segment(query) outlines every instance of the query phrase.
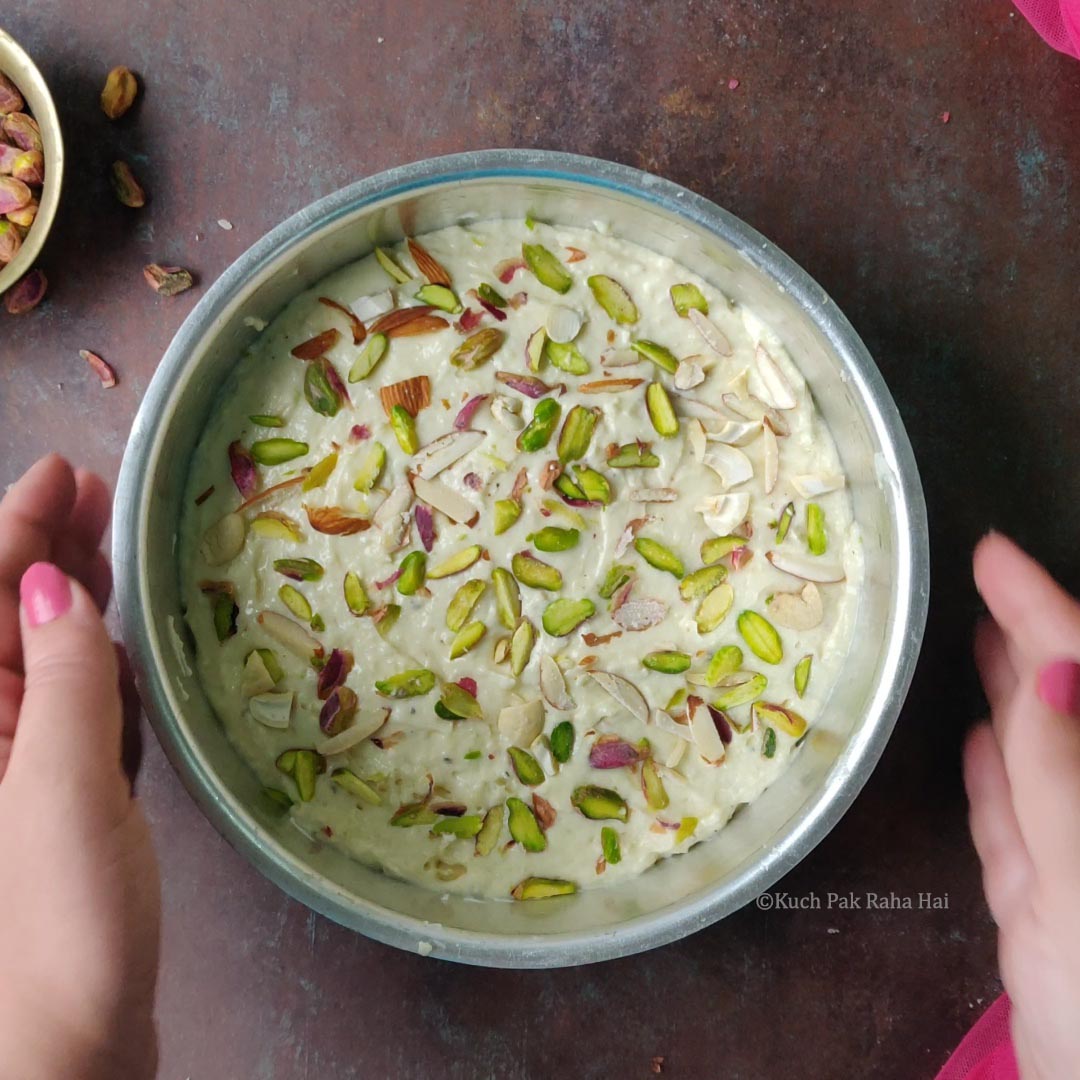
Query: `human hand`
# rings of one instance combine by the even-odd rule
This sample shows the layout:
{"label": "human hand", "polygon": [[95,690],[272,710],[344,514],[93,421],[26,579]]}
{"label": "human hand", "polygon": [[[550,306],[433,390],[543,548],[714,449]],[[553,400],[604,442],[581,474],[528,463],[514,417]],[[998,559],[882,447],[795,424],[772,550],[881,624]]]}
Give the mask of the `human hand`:
{"label": "human hand", "polygon": [[977,665],[991,710],[991,721],[972,730],[965,749],[965,781],[969,797],[971,831],[983,869],[984,890],[999,931],[999,966],[1012,1003],[1013,1042],[1023,1080],[1053,1080],[1076,1075],[1080,1058],[1080,929],[1076,916],[1080,892],[1080,606],[1043,569],[1003,536],[991,534],[977,546],[974,558],[975,581],[992,617],[978,626],[975,645]]}
{"label": "human hand", "polygon": [[123,712],[117,655],[100,616],[111,589],[111,573],[98,547],[109,519],[110,497],[102,481],[53,455],[35,464],[0,501],[0,1072],[20,1080],[139,1080],[153,1076],[156,1062],[153,998],[158,959],[159,885],[148,829],[121,764]]}

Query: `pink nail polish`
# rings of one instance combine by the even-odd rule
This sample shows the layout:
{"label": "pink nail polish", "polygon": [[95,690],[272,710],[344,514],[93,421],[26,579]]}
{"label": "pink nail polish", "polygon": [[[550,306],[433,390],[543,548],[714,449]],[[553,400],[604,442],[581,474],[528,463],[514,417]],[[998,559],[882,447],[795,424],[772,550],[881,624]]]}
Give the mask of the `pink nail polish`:
{"label": "pink nail polish", "polygon": [[23,575],[20,585],[21,606],[31,627],[37,627],[57,619],[68,611],[72,602],[70,583],[66,575],[51,563],[39,562],[30,566]]}
{"label": "pink nail polish", "polygon": [[1065,715],[1080,717],[1080,663],[1069,660],[1059,660],[1046,665],[1038,672],[1037,692],[1040,699],[1054,710]]}

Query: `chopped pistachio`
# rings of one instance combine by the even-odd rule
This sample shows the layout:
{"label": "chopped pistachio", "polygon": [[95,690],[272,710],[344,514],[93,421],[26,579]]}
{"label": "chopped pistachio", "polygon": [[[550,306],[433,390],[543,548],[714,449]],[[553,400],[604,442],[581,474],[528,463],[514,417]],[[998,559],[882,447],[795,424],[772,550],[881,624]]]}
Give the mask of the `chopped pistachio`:
{"label": "chopped pistachio", "polygon": [[555,367],[568,373],[576,375],[587,375],[591,369],[587,360],[574,343],[564,343],[556,342],[548,338],[544,344],[543,356]]}
{"label": "chopped pistachio", "polygon": [[456,368],[463,371],[470,371],[479,367],[492,357],[502,345],[506,336],[502,330],[494,327],[488,327],[471,335],[451,353],[450,362]]}
{"label": "chopped pistachio", "polygon": [[646,393],[646,405],[648,414],[655,430],[664,438],[676,436],[680,429],[679,421],[668,393],[661,383],[654,382],[649,384]]}
{"label": "chopped pistachio", "polygon": [[715,652],[706,670],[704,684],[713,687],[717,686],[720,679],[737,671],[741,668],[743,661],[743,652],[738,646],[731,645],[722,647]]}
{"label": "chopped pistachio", "polygon": [[426,575],[426,554],[422,551],[413,551],[404,557],[400,565],[400,573],[396,582],[396,588],[399,594],[407,596],[414,595],[424,583]]}
{"label": "chopped pistachio", "polygon": [[776,526],[776,540],[777,544],[782,543],[786,537],[792,521],[794,517],[794,506],[792,502],[786,504],[778,518]]}
{"label": "chopped pistachio", "polygon": [[590,599],[573,600],[562,598],[553,601],[545,607],[542,617],[542,624],[546,633],[555,637],[567,636],[595,613],[595,606]]}
{"label": "chopped pistachio", "polygon": [[425,284],[418,289],[415,295],[417,300],[424,304],[432,306],[452,314],[457,314],[463,311],[462,304],[456,294],[447,286],[435,284]]}
{"label": "chopped pistachio", "polygon": [[633,567],[628,564],[614,564],[609,569],[598,590],[600,596],[604,599],[610,599],[614,593],[633,576]]}
{"label": "chopped pistachio", "polygon": [[601,831],[601,846],[604,860],[610,865],[615,865],[621,861],[621,852],[618,834],[615,829],[609,826],[604,826]]}
{"label": "chopped pistachio", "polygon": [[769,621],[755,611],[745,610],[739,616],[737,622],[739,632],[753,653],[767,663],[778,664],[783,658],[783,648],[779,634]]}
{"label": "chopped pistachio", "polygon": [[530,621],[523,618],[518,624],[511,638],[510,653],[511,669],[514,676],[520,676],[528,664],[535,642],[536,635],[535,629]]}
{"label": "chopped pistachio", "polygon": [[663,370],[673,375],[678,367],[678,361],[672,352],[665,347],[655,342],[645,339],[640,339],[630,343],[630,348],[646,359],[651,361]]}
{"label": "chopped pistachio", "polygon": [[312,616],[310,623],[311,629],[320,632],[325,631],[326,627],[325,621],[319,612]]}
{"label": "chopped pistachio", "polygon": [[476,544],[460,550],[429,569],[426,574],[428,579],[441,579],[460,572],[474,565],[481,557],[483,550],[482,545]]}
{"label": "chopped pistachio", "polygon": [[495,641],[493,648],[493,663],[500,664],[504,663],[508,660],[511,640],[510,636],[502,636]]}
{"label": "chopped pistachio", "polygon": [[400,265],[387,251],[377,245],[374,250],[375,256],[383,270],[397,283],[404,284],[412,280],[411,275],[405,270]]}
{"label": "chopped pistachio", "polygon": [[665,706],[665,711],[670,713],[682,706],[685,703],[688,696],[688,691],[686,686],[676,690]]}
{"label": "chopped pistachio", "polygon": [[808,547],[812,555],[819,556],[824,555],[827,550],[827,536],[825,524],[825,514],[819,504],[809,503],[806,510],[807,522],[807,539]]}
{"label": "chopped pistachio", "polygon": [[518,883],[511,891],[511,895],[515,900],[524,901],[547,899],[576,893],[577,889],[575,884],[567,880],[550,878],[534,877],[529,877]]}
{"label": "chopped pistachio", "polygon": [[572,479],[568,473],[563,472],[558,475],[555,480],[553,486],[565,499],[573,500],[579,502],[587,502],[584,490]]}
{"label": "chopped pistachio", "polygon": [[721,692],[712,702],[713,707],[726,712],[740,705],[752,703],[763,693],[767,685],[767,679],[763,674],[746,672],[723,677],[720,682]]}
{"label": "chopped pistachio", "polygon": [[477,288],[477,294],[479,298],[497,308],[502,309],[507,306],[507,301],[494,287],[485,282],[480,284]]}
{"label": "chopped pistachio", "polygon": [[691,656],[684,652],[665,650],[649,652],[642,659],[642,665],[651,670],[668,674],[679,674],[688,670],[691,665]]}
{"label": "chopped pistachio", "polygon": [[236,634],[239,609],[232,595],[226,591],[218,591],[212,597],[212,614],[216,637],[219,642],[223,642]]}
{"label": "chopped pistachio", "polygon": [[605,275],[593,275],[587,278],[587,283],[600,307],[619,325],[631,325],[637,322],[639,315],[637,307],[627,291],[620,283]]}
{"label": "chopped pistachio", "polygon": [[428,693],[434,688],[436,679],[434,673],[426,669],[410,669],[375,682],[375,689],[382,696],[397,699],[424,695]]}
{"label": "chopped pistachio", "polygon": [[531,808],[519,798],[511,797],[505,801],[509,814],[509,830],[512,838],[528,852],[543,852],[547,846],[547,840]]}
{"label": "chopped pistachio", "polygon": [[699,634],[708,634],[717,628],[731,609],[734,599],[734,591],[731,585],[726,582],[712,589],[705,597],[699,606],[696,616],[696,624]]}
{"label": "chopped pistachio", "polygon": [[306,492],[324,486],[336,467],[338,460],[337,452],[332,452],[313,466],[304,479],[301,486],[302,491]]}
{"label": "chopped pistachio", "polygon": [[464,759],[469,761],[480,760],[483,756],[483,751],[476,749],[468,752],[464,755]]}
{"label": "chopped pistachio", "polygon": [[798,661],[794,670],[794,687],[799,698],[802,698],[805,694],[810,678],[813,659],[812,655],[808,654]]}
{"label": "chopped pistachio", "polygon": [[396,404],[390,409],[389,418],[391,428],[401,448],[406,454],[413,455],[419,450],[420,445],[413,417],[403,405]]}
{"label": "chopped pistachio", "polygon": [[520,592],[517,582],[512,574],[504,568],[498,567],[492,571],[492,581],[495,595],[496,609],[500,623],[509,630],[514,630],[521,616],[521,605]]}
{"label": "chopped pistachio", "polygon": [[481,817],[477,815],[464,815],[460,817],[444,817],[435,824],[432,829],[432,835],[447,835],[462,839],[467,839],[475,837],[480,833],[483,823]]}
{"label": "chopped pistachio", "polygon": [[682,579],[685,573],[685,569],[681,559],[667,547],[652,539],[643,537],[637,537],[634,542],[635,549],[642,557],[648,563],[656,569],[670,573],[678,579]]}
{"label": "chopped pistachio", "polygon": [[496,535],[501,535],[516,523],[522,512],[521,504],[517,500],[511,499],[499,499],[494,504],[494,531]]}
{"label": "chopped pistachio", "polygon": [[355,383],[364,379],[372,372],[383,357],[388,347],[389,339],[386,334],[378,332],[369,336],[362,350],[354,362],[348,374],[349,383]]}
{"label": "chopped pistachio", "polygon": [[528,268],[540,283],[560,294],[568,293],[573,284],[573,278],[556,256],[543,245],[523,243],[522,248],[522,256]]}
{"label": "chopped pistachio", "polygon": [[382,798],[378,792],[348,768],[337,768],[332,771],[331,780],[349,794],[370,805],[377,806],[382,804]]}
{"label": "chopped pistachio", "polygon": [[262,787],[261,794],[268,810],[279,816],[289,811],[293,805],[293,801],[285,792],[269,787]]}
{"label": "chopped pistachio", "polygon": [[439,820],[439,816],[424,800],[401,806],[394,813],[389,820],[389,825],[397,827],[414,827],[424,825],[433,825]]}
{"label": "chopped pistachio", "polygon": [[574,789],[571,798],[571,803],[584,816],[592,820],[617,820],[625,822],[629,815],[629,808],[623,797],[613,790],[593,785],[586,785]]}
{"label": "chopped pistachio", "polygon": [[305,370],[304,385],[305,400],[317,414],[332,418],[339,412],[344,400],[339,377],[331,362],[325,357],[318,357],[308,363]]}
{"label": "chopped pistachio", "polygon": [[587,500],[607,505],[611,503],[613,494],[609,481],[598,471],[589,467],[575,465],[574,470],[578,484]]}
{"label": "chopped pistachio", "polygon": [[446,618],[446,626],[452,631],[457,632],[463,627],[487,587],[487,583],[480,579],[472,579],[459,587],[447,607]]}
{"label": "chopped pistachio", "polygon": [[614,468],[655,468],[660,466],[660,458],[650,450],[648,445],[640,442],[626,443],[619,447],[615,453],[607,459],[607,464]]}
{"label": "chopped pistachio", "polygon": [[675,845],[680,844],[693,836],[699,823],[698,818],[691,816],[686,816],[681,819],[679,827],[675,835]]}
{"label": "chopped pistachio", "polygon": [[312,558],[282,558],[273,561],[274,570],[293,580],[309,582],[316,582],[322,579],[324,572],[322,565]]}
{"label": "chopped pistachio", "polygon": [[369,449],[360,467],[354,483],[354,489],[363,492],[370,492],[378,481],[386,464],[387,454],[384,445],[380,442],[375,442]]}
{"label": "chopped pistachio", "polygon": [[600,414],[600,410],[576,404],[567,415],[560,433],[557,445],[558,459],[563,465],[586,456]]}
{"label": "chopped pistachio", "polygon": [[538,402],[534,409],[533,418],[517,438],[517,448],[524,452],[535,452],[544,448],[553,434],[561,415],[561,405],[554,398],[544,398]]}
{"label": "chopped pistachio", "polygon": [[542,768],[534,756],[525,749],[515,746],[509,746],[508,752],[514,771],[519,781],[527,786],[536,786],[542,783],[546,778]]}
{"label": "chopped pistachio", "polygon": [[669,804],[669,797],[666,791],[659,769],[654,760],[650,757],[642,765],[641,783],[643,794],[650,809],[659,811],[666,808]]}
{"label": "chopped pistachio", "polygon": [[766,726],[763,733],[762,744],[762,753],[765,758],[770,759],[775,756],[777,743],[775,729],[769,726]]}
{"label": "chopped pistachio", "polygon": [[278,768],[292,777],[297,787],[301,801],[308,802],[314,798],[317,775],[325,770],[325,760],[313,750],[305,749],[296,749],[282,754],[277,760]]}
{"label": "chopped pistachio", "polygon": [[685,319],[691,309],[695,309],[707,316],[709,312],[709,305],[698,287],[691,283],[671,285],[670,296],[676,314]]}
{"label": "chopped pistachio", "polygon": [[735,535],[724,535],[710,538],[702,543],[700,553],[702,562],[707,565],[715,564],[738,548],[746,545],[746,538]]}
{"label": "chopped pistachio", "polygon": [[555,567],[540,560],[525,552],[513,555],[511,562],[511,567],[515,578],[524,585],[528,587],[550,591],[556,591],[562,587],[563,581],[561,572]]}
{"label": "chopped pistachio", "polygon": [[310,623],[314,613],[309,602],[300,591],[287,584],[280,587],[278,594],[282,602],[292,614],[305,623]]}
{"label": "chopped pistachio", "polygon": [[484,716],[483,712],[475,696],[463,687],[455,683],[448,683],[443,686],[439,701],[443,708],[444,712],[450,714],[449,718],[458,719],[473,719],[482,720]]}
{"label": "chopped pistachio", "polygon": [[807,730],[807,722],[801,715],[790,709],[773,704],[757,701],[752,705],[752,714],[756,723],[770,723],[795,739],[801,737]]}
{"label": "chopped pistachio", "polygon": [[252,456],[258,464],[269,466],[282,464],[308,453],[309,448],[307,443],[287,438],[277,437],[254,442],[251,447]]}
{"label": "chopped pistachio", "polygon": [[401,613],[401,609],[400,605],[394,604],[388,604],[382,609],[380,613],[373,612],[372,615],[377,631],[382,638],[386,639],[390,631],[399,619]]}
{"label": "chopped pistachio", "polygon": [[559,552],[573,549],[578,543],[581,533],[576,529],[570,529],[553,526],[545,526],[536,532],[527,535],[526,539],[530,542],[539,550],[545,552]]}
{"label": "chopped pistachio", "polygon": [[501,804],[490,809],[484,816],[482,826],[476,836],[475,847],[475,854],[482,857],[491,853],[497,845],[502,829],[504,818],[504,808]]}
{"label": "chopped pistachio", "polygon": [[284,671],[276,655],[272,649],[261,647],[254,651],[259,655],[266,670],[275,685],[284,678]]}
{"label": "chopped pistachio", "polygon": [[575,740],[575,729],[570,721],[564,719],[551,731],[550,742],[550,749],[553,759],[561,764],[565,764],[571,758]]}
{"label": "chopped pistachio", "polygon": [[263,511],[256,515],[250,526],[251,532],[258,536],[268,539],[277,539],[298,542],[303,538],[299,525],[289,517],[277,511]]}
{"label": "chopped pistachio", "polygon": [[251,414],[248,419],[255,425],[270,428],[280,428],[284,426],[285,420],[279,416],[268,414]]}
{"label": "chopped pistachio", "polygon": [[366,591],[359,577],[354,572],[350,571],[345,574],[343,590],[345,599],[349,611],[355,616],[363,616],[368,609],[369,601]]}
{"label": "chopped pistachio", "polygon": [[687,575],[680,583],[680,594],[684,600],[696,599],[705,595],[718,585],[724,582],[727,576],[727,569],[721,565],[706,566]]}
{"label": "chopped pistachio", "polygon": [[484,636],[486,632],[486,626],[481,620],[475,620],[462,626],[456,634],[451,644],[449,656],[452,660],[460,657],[470,651]]}

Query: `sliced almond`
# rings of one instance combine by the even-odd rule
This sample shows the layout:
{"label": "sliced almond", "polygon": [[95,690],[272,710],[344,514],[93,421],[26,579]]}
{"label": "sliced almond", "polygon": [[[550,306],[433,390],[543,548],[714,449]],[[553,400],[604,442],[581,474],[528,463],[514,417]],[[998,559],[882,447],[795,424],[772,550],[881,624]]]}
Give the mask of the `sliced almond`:
{"label": "sliced almond", "polygon": [[413,490],[407,480],[403,480],[394,487],[376,510],[372,519],[383,534],[385,546],[393,552],[401,548],[407,541],[411,526],[411,515],[409,511],[413,501]]}
{"label": "sliced almond", "polygon": [[652,710],[650,720],[652,725],[688,743],[693,742],[693,734],[688,724],[680,722],[671,716],[667,711],[657,708]]}
{"label": "sliced almond", "polygon": [[613,379],[598,380],[579,384],[577,390],[581,393],[591,394],[608,393],[617,393],[630,391],[641,385],[646,380],[639,378],[617,378]]}
{"label": "sliced almond", "polygon": [[430,379],[425,375],[413,377],[380,388],[379,395],[385,412],[388,417],[394,405],[401,405],[415,418],[420,411],[431,404]]}
{"label": "sliced almond", "polygon": [[680,361],[673,378],[675,388],[679,390],[688,390],[698,386],[705,380],[705,371],[701,364],[689,359],[685,359]]}
{"label": "sliced almond", "polygon": [[804,498],[814,498],[827,493],[842,489],[845,485],[845,477],[838,474],[830,475],[800,474],[792,477],[792,485],[800,496]]}
{"label": "sliced almond", "polygon": [[570,343],[578,336],[584,323],[584,319],[579,311],[564,305],[554,304],[549,309],[545,324],[545,328],[548,338],[557,343]]}
{"label": "sliced almond", "polygon": [[842,567],[825,562],[822,558],[777,550],[766,552],[766,557],[776,569],[807,581],[822,583],[834,583],[844,580],[845,575]]}
{"label": "sliced almond", "polygon": [[739,492],[719,495],[700,500],[695,507],[696,512],[701,513],[706,526],[718,536],[728,536],[745,521],[749,509],[750,499],[749,493]]}
{"label": "sliced almond", "polygon": [[613,620],[623,629],[629,631],[641,631],[660,624],[667,615],[668,607],[664,602],[652,597],[625,601],[612,615]]}
{"label": "sliced almond", "polygon": [[315,749],[320,754],[326,756],[342,753],[361,743],[379,730],[390,716],[390,708],[376,708],[359,711],[355,716],[351,725],[339,733],[316,744]]}
{"label": "sliced almond", "polygon": [[779,466],[779,447],[776,435],[768,425],[762,425],[763,445],[763,488],[766,495],[771,494],[775,487],[777,482]]}
{"label": "sliced almond", "polygon": [[755,360],[759,377],[765,389],[765,399],[768,404],[777,409],[788,410],[796,407],[797,399],[791,385],[777,362],[763,345],[758,343],[755,352]]}
{"label": "sliced almond", "polygon": [[212,566],[224,565],[237,556],[243,548],[246,536],[246,524],[240,513],[230,513],[217,521],[204,533],[200,546],[200,553],[205,562]]}
{"label": "sliced almond", "polygon": [[636,537],[638,531],[653,520],[650,515],[630,520],[625,527],[616,544],[614,554],[617,559],[622,556]]}
{"label": "sliced almond", "polygon": [[730,391],[740,398],[746,397],[749,392],[749,368],[744,368],[729,381],[728,387]]}
{"label": "sliced almond", "polygon": [[701,420],[692,417],[687,424],[687,440],[694,458],[699,464],[703,459],[706,448],[707,437],[705,428]]}
{"label": "sliced almond", "polygon": [[705,426],[721,424],[728,418],[715,406],[698,398],[681,393],[671,397],[681,415],[696,418],[704,422]]}
{"label": "sliced almond", "polygon": [[576,705],[567,688],[566,682],[560,667],[553,657],[543,653],[540,659],[539,672],[539,679],[541,694],[548,705],[555,710],[568,711],[575,709]]}
{"label": "sliced almond", "polygon": [[264,726],[279,730],[287,729],[290,724],[294,698],[293,692],[268,692],[254,696],[249,700],[248,705],[252,718]]}
{"label": "sliced almond", "polygon": [[814,581],[807,581],[799,593],[775,593],[769,599],[766,605],[770,618],[779,625],[796,630],[809,630],[819,625],[823,618],[824,609],[820,591]]}
{"label": "sliced almond", "polygon": [[707,440],[735,446],[744,446],[753,440],[763,428],[763,424],[759,422],[747,421],[733,421],[727,421],[717,428],[705,428]]}
{"label": "sliced almond", "polygon": [[412,463],[416,474],[427,479],[431,479],[463,457],[482,443],[485,437],[485,432],[468,429],[449,432],[423,447],[414,455]]}
{"label": "sliced almond", "polygon": [[734,354],[729,340],[716,324],[699,310],[695,308],[691,308],[688,313],[688,318],[708,346],[719,356],[728,357]]}
{"label": "sliced almond", "polygon": [[365,323],[375,319],[393,309],[395,305],[394,294],[389,288],[381,292],[361,297],[351,302],[348,306],[357,317]]}
{"label": "sliced almond", "polygon": [[635,350],[628,347],[606,350],[601,356],[601,365],[610,368],[632,366],[642,362],[642,356]]}
{"label": "sliced almond", "polygon": [[643,724],[647,723],[649,716],[649,707],[646,700],[637,687],[621,676],[601,671],[590,671],[586,673],[609,695]]}
{"label": "sliced almond", "polygon": [[253,697],[271,691],[275,685],[275,681],[270,674],[262,657],[257,650],[253,650],[246,659],[242,675],[241,690],[244,697]]}
{"label": "sliced almond", "polygon": [[479,512],[472,503],[440,481],[427,479],[414,475],[410,478],[415,495],[434,509],[439,510],[453,521],[471,526],[478,520]]}
{"label": "sliced almond", "polygon": [[720,478],[725,487],[729,488],[737,486],[753,478],[753,467],[749,458],[740,450],[732,446],[721,443],[707,450],[702,460],[703,464],[713,470]]}
{"label": "sliced almond", "polygon": [[545,715],[543,702],[539,699],[523,704],[504,707],[499,714],[497,722],[500,733],[514,746],[526,749],[537,739],[543,730]]}
{"label": "sliced almond", "polygon": [[266,633],[289,651],[306,660],[323,652],[322,644],[300,624],[285,616],[273,611],[261,611],[256,620]]}
{"label": "sliced almond", "polygon": [[658,502],[669,503],[677,500],[679,494],[676,489],[668,487],[660,488],[647,487],[643,488],[632,488],[628,490],[628,501],[641,503]]}
{"label": "sliced almond", "polygon": [[747,419],[761,423],[767,423],[778,436],[785,437],[790,434],[790,428],[785,419],[773,408],[755,396],[738,397],[734,394],[724,394],[722,398],[723,404],[732,411]]}
{"label": "sliced almond", "polygon": [[688,723],[698,752],[705,761],[711,764],[720,764],[726,757],[724,745],[707,705],[699,698],[692,696],[688,699]]}
{"label": "sliced almond", "polygon": [[371,522],[366,518],[348,513],[343,508],[335,506],[314,507],[304,506],[311,528],[320,533],[339,536],[355,535],[370,528]]}

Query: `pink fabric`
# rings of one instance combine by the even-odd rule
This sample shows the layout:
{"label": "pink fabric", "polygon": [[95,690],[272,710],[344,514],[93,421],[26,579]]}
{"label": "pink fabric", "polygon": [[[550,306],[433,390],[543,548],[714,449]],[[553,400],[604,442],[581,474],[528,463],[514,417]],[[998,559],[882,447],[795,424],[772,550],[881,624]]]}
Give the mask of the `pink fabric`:
{"label": "pink fabric", "polygon": [[1010,1034],[1011,1002],[1003,993],[982,1016],[966,1036],[935,1080],[1020,1080]]}
{"label": "pink fabric", "polygon": [[1054,48],[1070,56],[1080,58],[1080,0],[1015,0],[1017,7],[1047,42]]}

